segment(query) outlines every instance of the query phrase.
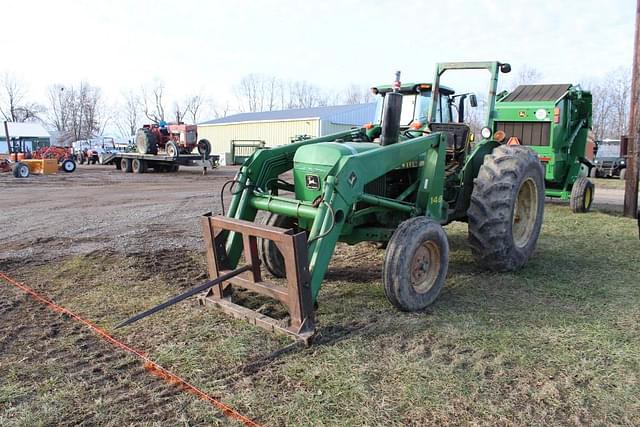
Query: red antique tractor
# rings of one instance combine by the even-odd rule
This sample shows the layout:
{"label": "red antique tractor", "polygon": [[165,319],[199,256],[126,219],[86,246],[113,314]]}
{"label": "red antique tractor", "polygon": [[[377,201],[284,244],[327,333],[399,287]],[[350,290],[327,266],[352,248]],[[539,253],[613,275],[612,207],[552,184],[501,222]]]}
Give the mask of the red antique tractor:
{"label": "red antique tractor", "polygon": [[135,140],[138,153],[143,154],[157,154],[159,150],[165,150],[167,157],[176,158],[181,154],[190,154],[196,146],[200,155],[207,156],[210,154],[211,148],[209,141],[205,139],[197,140],[197,125],[187,125],[183,123],[173,124],[167,124],[163,122],[159,124],[153,124],[145,125],[137,131]]}

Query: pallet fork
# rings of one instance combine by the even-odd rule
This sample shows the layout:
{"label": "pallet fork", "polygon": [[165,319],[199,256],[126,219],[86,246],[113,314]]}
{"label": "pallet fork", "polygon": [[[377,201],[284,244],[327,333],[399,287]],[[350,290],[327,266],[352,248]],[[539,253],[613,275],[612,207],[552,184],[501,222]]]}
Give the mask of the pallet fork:
{"label": "pallet fork", "polygon": [[[248,221],[219,216],[214,216],[209,213],[201,218],[207,253],[208,272],[211,279],[215,279],[232,271],[227,261],[228,255],[224,246],[225,237],[230,233],[236,233],[242,235],[244,261],[250,269],[212,287],[201,298],[202,304],[212,304],[234,317],[244,319],[255,325],[277,333],[281,333],[302,341],[308,344],[315,331],[315,324],[308,265],[308,254],[305,233],[273,226],[261,225]],[[282,303],[288,310],[290,317],[288,321],[280,321],[232,302],[232,286],[243,288],[272,298]],[[263,280],[260,268],[260,261],[258,251],[258,239],[266,239],[274,242],[282,254],[286,269],[287,287],[282,286]]]}

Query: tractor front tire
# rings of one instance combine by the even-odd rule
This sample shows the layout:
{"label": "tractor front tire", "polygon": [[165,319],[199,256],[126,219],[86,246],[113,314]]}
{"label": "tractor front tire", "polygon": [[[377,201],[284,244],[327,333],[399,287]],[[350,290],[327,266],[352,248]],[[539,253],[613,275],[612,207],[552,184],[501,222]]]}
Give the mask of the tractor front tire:
{"label": "tractor front tire", "polygon": [[170,141],[166,143],[165,149],[167,156],[173,160],[177,159],[180,153],[180,151],[178,146],[174,141]]}
{"label": "tractor front tire", "polygon": [[383,280],[386,297],[394,306],[403,311],[411,312],[423,310],[434,302],[444,286],[448,268],[449,246],[446,234],[441,225],[434,221],[425,217],[415,217],[401,223],[395,231],[390,240],[386,250],[383,268]]}
{"label": "tractor front tire", "polygon": [[197,144],[197,150],[200,155],[206,157],[204,158],[208,158],[211,152],[211,143],[206,139],[201,139]]}
{"label": "tractor front tire", "polygon": [[484,161],[475,180],[467,215],[468,219],[469,243],[473,253],[479,264],[493,271],[514,271],[524,266],[534,251],[539,236],[544,214],[544,171],[536,154],[528,148],[520,145],[503,145],[494,149],[492,153],[485,156]]}
{"label": "tractor front tire", "polygon": [[570,200],[570,207],[573,213],[585,213],[589,211],[592,204],[595,191],[595,187],[591,181],[587,178],[582,176],[575,181],[572,188]]}
{"label": "tractor front tire", "polygon": [[[273,241],[265,239],[261,239],[260,246],[260,256],[265,267],[269,273],[278,278],[284,278],[286,275],[285,263],[282,254]],[[272,214],[267,217],[263,224],[288,229],[297,229],[297,222],[295,218],[276,214]]]}

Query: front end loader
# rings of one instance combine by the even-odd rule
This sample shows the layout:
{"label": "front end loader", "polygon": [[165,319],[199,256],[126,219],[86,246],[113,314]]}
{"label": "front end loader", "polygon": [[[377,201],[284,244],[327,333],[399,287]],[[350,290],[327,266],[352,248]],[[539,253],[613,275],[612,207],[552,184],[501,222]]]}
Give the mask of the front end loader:
{"label": "front end loader", "polygon": [[[443,226],[455,220],[468,222],[470,247],[481,265],[495,271],[512,271],[524,266],[535,248],[542,222],[544,197],[543,169],[536,155],[526,147],[504,145],[490,138],[473,143],[469,127],[463,123],[443,122],[443,109],[450,108],[453,90],[440,86],[440,77],[447,71],[462,69],[487,70],[492,75],[485,124],[492,127],[496,88],[500,72],[509,72],[509,65],[497,62],[439,63],[433,83],[402,86],[398,73],[391,89],[378,90],[381,108],[377,121],[362,128],[255,152],[243,165],[228,186],[233,196],[223,215],[206,214],[202,219],[211,281],[204,285],[208,290],[202,300],[255,324],[308,342],[316,330],[314,307],[337,243],[381,242],[386,246],[382,280],[387,299],[401,311],[419,311],[434,303],[444,284],[448,267],[449,244]],[[241,288],[271,297],[288,308],[289,317],[281,321],[251,310],[235,301],[234,288]],[[264,280],[262,265],[275,279]]]}

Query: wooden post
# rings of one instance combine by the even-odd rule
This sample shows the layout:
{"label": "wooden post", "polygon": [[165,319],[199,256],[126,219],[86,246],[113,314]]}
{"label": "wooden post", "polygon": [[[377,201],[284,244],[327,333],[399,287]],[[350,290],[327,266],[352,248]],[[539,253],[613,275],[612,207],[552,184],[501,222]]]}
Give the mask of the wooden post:
{"label": "wooden post", "polygon": [[640,151],[640,145],[638,141],[640,123],[639,116],[638,102],[640,91],[640,4],[640,0],[637,0],[636,12],[635,31],[633,63],[632,72],[631,99],[629,121],[629,139],[625,188],[624,207],[624,216],[634,218],[638,215],[638,155]]}

